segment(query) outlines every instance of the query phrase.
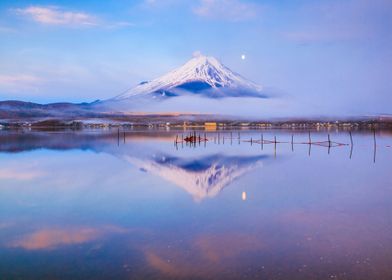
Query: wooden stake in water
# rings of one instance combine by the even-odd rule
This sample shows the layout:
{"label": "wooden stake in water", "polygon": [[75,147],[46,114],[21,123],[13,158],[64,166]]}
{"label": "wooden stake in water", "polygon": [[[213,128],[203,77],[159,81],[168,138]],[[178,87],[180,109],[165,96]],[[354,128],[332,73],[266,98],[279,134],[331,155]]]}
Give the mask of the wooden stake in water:
{"label": "wooden stake in water", "polygon": [[276,158],[276,151],[277,143],[276,136],[274,136],[274,158]]}
{"label": "wooden stake in water", "polygon": [[352,158],[353,148],[353,140],[351,131],[349,131],[350,139],[350,144],[351,142],[350,149],[350,154],[349,158],[351,159]]}
{"label": "wooden stake in water", "polygon": [[349,131],[350,138],[351,146],[353,146],[353,140],[351,131]]}
{"label": "wooden stake in water", "polygon": [[263,138],[263,132],[261,135],[261,149],[263,150],[264,141]]}
{"label": "wooden stake in water", "polygon": [[293,152],[294,150],[294,137],[292,133],[291,140],[291,148]]}
{"label": "wooden stake in water", "polygon": [[376,132],[374,128],[373,132],[374,146],[374,154],[373,161],[375,164],[376,160],[376,151],[377,147],[376,136]]}
{"label": "wooden stake in water", "polygon": [[118,128],[118,133],[117,135],[118,137],[117,136],[118,140],[117,138],[118,142],[117,140],[118,144],[119,147],[120,139],[120,128]]}

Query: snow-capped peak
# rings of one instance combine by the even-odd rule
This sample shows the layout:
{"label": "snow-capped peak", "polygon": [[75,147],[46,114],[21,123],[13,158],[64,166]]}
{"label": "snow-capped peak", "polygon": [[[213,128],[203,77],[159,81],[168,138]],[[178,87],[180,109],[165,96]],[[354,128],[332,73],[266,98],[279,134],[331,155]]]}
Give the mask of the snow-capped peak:
{"label": "snow-capped peak", "polygon": [[232,91],[247,91],[256,93],[261,93],[262,88],[254,83],[247,80],[238,74],[234,72],[219,62],[216,58],[199,54],[195,56],[182,66],[160,77],[149,82],[144,82],[114,98],[120,100],[135,96],[138,96],[153,93],[158,93],[163,96],[168,92],[172,91],[177,88],[181,88],[189,90],[189,85],[193,85],[197,83],[199,87],[215,90],[220,89],[229,89]]}

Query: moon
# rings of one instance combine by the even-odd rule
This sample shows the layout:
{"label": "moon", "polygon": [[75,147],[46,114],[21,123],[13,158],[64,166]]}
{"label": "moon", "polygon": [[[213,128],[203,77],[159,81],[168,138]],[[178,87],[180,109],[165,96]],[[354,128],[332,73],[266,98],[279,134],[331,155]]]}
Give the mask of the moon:
{"label": "moon", "polygon": [[246,59],[246,55],[244,54],[242,54],[241,57],[242,60],[245,60]]}

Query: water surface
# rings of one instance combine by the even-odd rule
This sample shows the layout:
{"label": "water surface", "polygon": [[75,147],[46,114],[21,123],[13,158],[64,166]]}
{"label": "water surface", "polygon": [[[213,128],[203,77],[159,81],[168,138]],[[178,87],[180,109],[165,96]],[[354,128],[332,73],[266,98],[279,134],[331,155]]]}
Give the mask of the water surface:
{"label": "water surface", "polygon": [[[303,144],[309,141],[308,131],[284,131],[280,130],[242,131],[238,140],[238,131],[207,132],[208,141],[189,145],[181,143],[174,145],[174,139],[185,132],[171,131],[119,131],[111,129],[75,131],[0,131],[0,279],[9,279],[279,279],[392,279],[392,147],[392,134],[377,132],[375,144],[373,132],[353,132],[353,147],[348,132],[327,131],[311,132],[312,145]],[[328,134],[333,142],[349,145],[327,144]],[[278,144],[266,142],[276,136]],[[260,145],[261,136],[266,143]]]}

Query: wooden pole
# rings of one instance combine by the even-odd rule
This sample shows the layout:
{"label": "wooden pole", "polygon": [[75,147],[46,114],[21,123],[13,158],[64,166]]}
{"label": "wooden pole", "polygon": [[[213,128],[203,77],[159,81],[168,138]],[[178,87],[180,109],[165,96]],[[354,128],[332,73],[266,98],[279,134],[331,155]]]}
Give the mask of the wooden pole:
{"label": "wooden pole", "polygon": [[351,131],[349,131],[350,138],[351,146],[353,146],[353,140]]}
{"label": "wooden pole", "polygon": [[350,155],[349,157],[351,160],[352,156],[353,150],[353,145],[351,145],[350,151]]}
{"label": "wooden pole", "polygon": [[376,136],[376,132],[374,128],[373,132],[374,146],[374,154],[373,161],[375,164],[376,160],[376,151],[377,147]]}
{"label": "wooden pole", "polygon": [[118,144],[119,147],[120,139],[120,128],[118,128],[118,133],[117,135],[118,137],[117,136],[118,140],[117,138],[118,142],[117,140]]}
{"label": "wooden pole", "polygon": [[274,136],[274,158],[276,158],[276,149],[277,145],[276,136]]}
{"label": "wooden pole", "polygon": [[263,134],[262,132],[261,137],[261,147],[263,151],[264,142],[263,135]]}
{"label": "wooden pole", "polygon": [[294,150],[294,137],[292,133],[291,142],[291,148],[293,152]]}

